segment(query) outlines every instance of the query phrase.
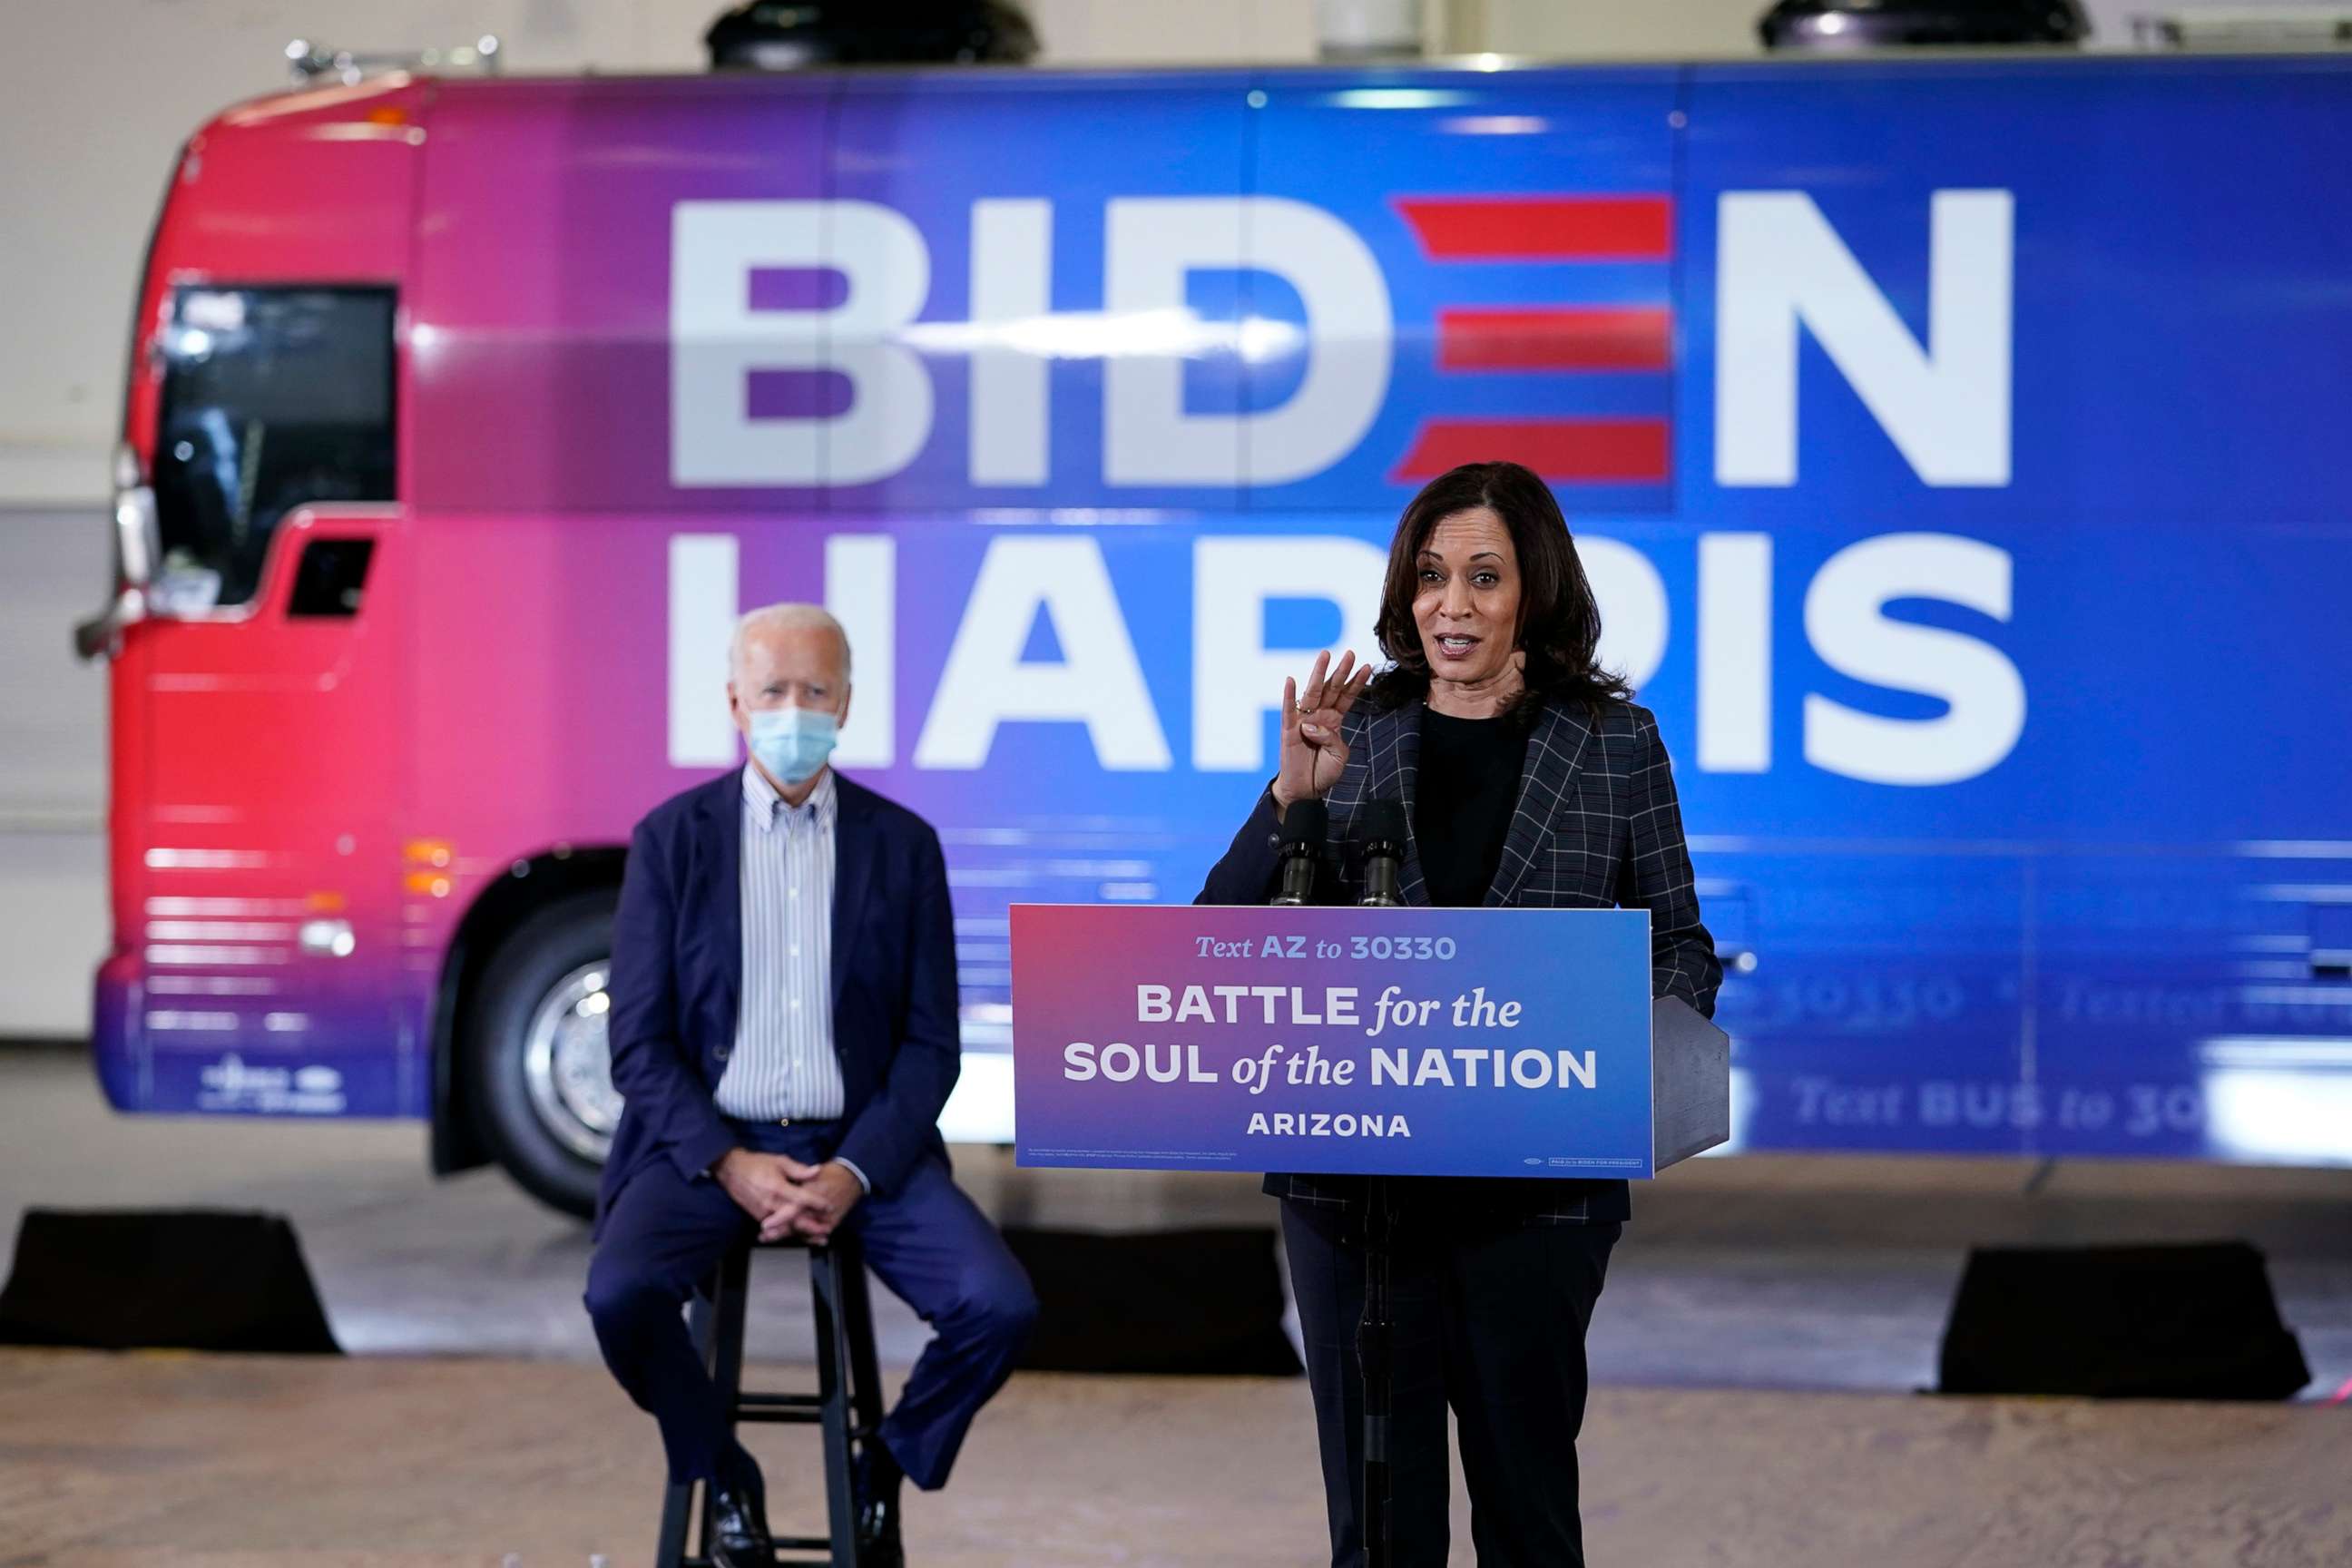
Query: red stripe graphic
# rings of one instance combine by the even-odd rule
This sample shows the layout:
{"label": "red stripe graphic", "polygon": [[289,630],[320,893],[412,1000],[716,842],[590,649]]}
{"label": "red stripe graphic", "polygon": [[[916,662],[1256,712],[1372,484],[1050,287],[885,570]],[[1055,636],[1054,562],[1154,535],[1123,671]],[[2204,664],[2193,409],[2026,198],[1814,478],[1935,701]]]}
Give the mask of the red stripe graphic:
{"label": "red stripe graphic", "polygon": [[1672,255],[1672,200],[1668,196],[1616,196],[1444,198],[1396,198],[1395,205],[1415,231],[1427,256],[1435,260],[1507,259],[1666,259]]}
{"label": "red stripe graphic", "polygon": [[1575,482],[1661,483],[1669,477],[1669,426],[1664,418],[1542,418],[1519,420],[1432,419],[1423,425],[1410,451],[1391,476],[1392,481],[1423,480],[1466,462],[1508,460],[1523,464],[1548,479]]}
{"label": "red stripe graphic", "polygon": [[1672,316],[1664,307],[1492,309],[1442,309],[1439,313],[1438,367],[1444,371],[1592,370],[1664,371],[1671,363]]}

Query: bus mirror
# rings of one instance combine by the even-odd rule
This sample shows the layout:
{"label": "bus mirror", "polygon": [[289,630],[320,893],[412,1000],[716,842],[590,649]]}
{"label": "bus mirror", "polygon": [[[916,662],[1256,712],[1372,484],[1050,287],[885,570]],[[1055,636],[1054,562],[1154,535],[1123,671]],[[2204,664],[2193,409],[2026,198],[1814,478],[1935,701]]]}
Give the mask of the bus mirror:
{"label": "bus mirror", "polygon": [[161,550],[156,502],[152,489],[142,483],[118,489],[115,500],[115,517],[118,575],[121,585],[144,588],[153,581]]}
{"label": "bus mirror", "polygon": [[145,481],[137,454],[127,445],[117,449],[114,467],[115,492],[114,512],[116,579],[114,599],[100,615],[76,626],[75,643],[78,655],[85,660],[115,653],[122,628],[147,616],[148,589],[153,582],[161,552],[159,522],[153,489]]}
{"label": "bus mirror", "polygon": [[146,618],[146,596],[142,589],[126,586],[119,590],[112,603],[99,616],[78,624],[74,636],[77,654],[84,661],[101,657],[111,658],[119,651],[121,634],[124,627]]}

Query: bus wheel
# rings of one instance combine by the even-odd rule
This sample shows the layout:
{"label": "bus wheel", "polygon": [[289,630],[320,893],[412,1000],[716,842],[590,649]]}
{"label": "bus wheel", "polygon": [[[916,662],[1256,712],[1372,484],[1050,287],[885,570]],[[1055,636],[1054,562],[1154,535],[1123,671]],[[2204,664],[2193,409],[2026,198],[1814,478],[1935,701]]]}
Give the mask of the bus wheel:
{"label": "bus wheel", "polygon": [[597,893],[566,899],[530,916],[496,949],[472,1001],[463,1066],[469,1076],[467,1099],[481,1135],[511,1177],[541,1201],[583,1217],[593,1213],[600,1173],[623,1103],[610,1082],[607,1045],[607,979],[615,895]]}

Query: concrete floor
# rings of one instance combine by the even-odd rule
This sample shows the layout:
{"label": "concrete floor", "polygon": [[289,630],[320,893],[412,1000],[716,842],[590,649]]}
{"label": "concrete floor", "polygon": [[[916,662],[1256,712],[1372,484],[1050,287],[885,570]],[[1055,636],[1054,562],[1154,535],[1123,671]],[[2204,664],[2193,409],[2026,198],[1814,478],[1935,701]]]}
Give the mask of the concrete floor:
{"label": "concrete floor", "polygon": [[[296,1360],[0,1351],[0,1563],[16,1568],[493,1568],[509,1552],[526,1568],[579,1568],[593,1552],[621,1568],[647,1563],[658,1502],[656,1440],[598,1369],[579,1364],[397,1358]],[[2056,1401],[1924,1400],[1894,1395],[1605,1388],[1595,1392],[1583,1441],[1587,1549],[1595,1564],[1783,1568],[2335,1568],[2352,1561],[2352,1497],[2344,1486],[2352,1410],[2284,1405],[2098,1405]],[[1327,1561],[1304,1391],[1292,1380],[1087,1378],[1022,1374],[982,1415],[950,1488],[908,1503],[908,1556],[927,1568],[1268,1568]],[[815,1464],[805,1435],[762,1437],[772,1517],[806,1525],[818,1519]],[[1456,1489],[1456,1561],[1468,1560],[1466,1505]]]}

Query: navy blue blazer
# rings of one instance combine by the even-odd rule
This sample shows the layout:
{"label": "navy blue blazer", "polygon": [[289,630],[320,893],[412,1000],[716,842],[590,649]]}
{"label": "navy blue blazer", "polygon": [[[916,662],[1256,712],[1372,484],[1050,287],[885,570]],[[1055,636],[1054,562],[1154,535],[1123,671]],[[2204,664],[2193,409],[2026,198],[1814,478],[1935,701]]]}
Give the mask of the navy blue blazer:
{"label": "navy blue blazer", "polygon": [[[613,936],[608,1024],[611,1077],[625,1103],[599,1189],[598,1226],[630,1177],[664,1158],[690,1179],[739,1143],[713,1097],[736,1035],[741,973],[740,858],[744,807],[740,768],[677,795],[652,810],[634,830]],[[836,1153],[861,1169],[878,1195],[892,1194],[926,1153],[945,1154],[936,1124],[960,1071],[959,998],[949,885],[937,833],[919,816],[836,773],[835,871],[832,944],[832,1030],[845,1091],[845,1133]]]}

